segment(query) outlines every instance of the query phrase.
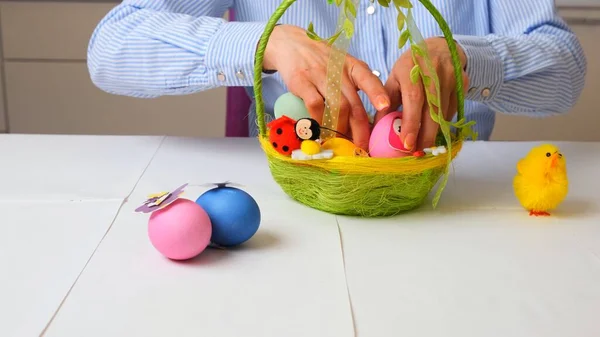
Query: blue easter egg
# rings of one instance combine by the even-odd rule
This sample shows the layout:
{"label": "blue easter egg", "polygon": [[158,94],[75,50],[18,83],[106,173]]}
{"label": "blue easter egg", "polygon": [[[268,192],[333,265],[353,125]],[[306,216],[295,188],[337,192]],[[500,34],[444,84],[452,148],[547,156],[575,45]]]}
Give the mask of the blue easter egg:
{"label": "blue easter egg", "polygon": [[274,104],[274,114],[275,118],[279,118],[285,115],[286,116],[292,119],[297,120],[311,117],[302,99],[298,97],[293,94],[288,92],[278,97]]}
{"label": "blue easter egg", "polygon": [[261,217],[259,206],[253,198],[246,192],[237,188],[226,186],[221,186],[210,190],[201,195],[196,201],[207,213],[211,221],[212,227],[212,231],[211,242],[221,246],[237,246],[249,240],[257,231],[260,225]]}

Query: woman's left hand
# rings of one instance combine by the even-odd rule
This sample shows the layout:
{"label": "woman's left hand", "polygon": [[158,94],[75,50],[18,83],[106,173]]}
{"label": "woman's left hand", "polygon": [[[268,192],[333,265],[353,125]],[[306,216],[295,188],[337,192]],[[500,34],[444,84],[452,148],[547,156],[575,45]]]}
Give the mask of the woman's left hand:
{"label": "woman's left hand", "polygon": [[[385,85],[386,89],[391,100],[391,105],[389,111],[396,111],[401,104],[403,108],[402,125],[400,137],[407,149],[412,151],[433,146],[435,141],[439,126],[436,122],[431,119],[429,107],[421,79],[414,85],[410,78],[410,74],[415,64],[410,50],[407,50],[396,62]],[[453,65],[449,48],[445,39],[436,37],[425,40],[430,59],[439,79],[440,87],[440,100],[443,113],[446,120],[452,120],[457,110],[456,84]],[[464,51],[457,44],[457,50],[460,58],[463,71],[463,87],[466,94],[469,87],[468,78],[464,70],[467,60]],[[428,73],[424,63],[417,59],[425,74]],[[431,81],[429,92],[435,93],[434,83]],[[378,113],[375,119],[375,123],[386,114]]]}

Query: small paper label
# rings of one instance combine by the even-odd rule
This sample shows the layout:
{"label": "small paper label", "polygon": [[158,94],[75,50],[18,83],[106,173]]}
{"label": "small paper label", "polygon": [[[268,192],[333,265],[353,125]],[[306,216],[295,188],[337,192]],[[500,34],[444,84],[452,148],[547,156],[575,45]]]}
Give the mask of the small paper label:
{"label": "small paper label", "polygon": [[184,191],[188,184],[187,183],[170,192],[164,192],[156,194],[151,195],[144,203],[135,210],[135,212],[146,213],[151,213],[167,206],[179,198]]}

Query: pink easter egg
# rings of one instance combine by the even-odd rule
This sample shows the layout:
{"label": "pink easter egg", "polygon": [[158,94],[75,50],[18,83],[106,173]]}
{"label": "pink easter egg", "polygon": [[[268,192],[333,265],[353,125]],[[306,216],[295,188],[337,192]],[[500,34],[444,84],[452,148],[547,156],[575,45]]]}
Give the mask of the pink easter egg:
{"label": "pink easter egg", "polygon": [[185,199],[178,199],[164,208],[156,211],[151,214],[148,224],[148,232],[149,238],[153,246],[163,255],[174,260],[184,260],[192,258],[198,255],[209,245],[212,232],[212,228],[210,218],[203,208],[193,201]]}
{"label": "pink easter egg", "polygon": [[397,111],[388,114],[381,119],[374,127],[370,138],[369,149],[369,153],[371,157],[383,157],[387,158],[402,157],[410,153],[411,152],[406,150],[400,137],[400,133],[402,122],[402,112]]}

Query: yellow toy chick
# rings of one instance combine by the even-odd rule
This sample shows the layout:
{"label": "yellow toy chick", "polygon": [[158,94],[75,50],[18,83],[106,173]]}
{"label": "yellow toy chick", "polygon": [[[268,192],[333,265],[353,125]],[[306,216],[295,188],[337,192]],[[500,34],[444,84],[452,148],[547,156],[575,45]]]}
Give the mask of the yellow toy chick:
{"label": "yellow toy chick", "polygon": [[529,211],[531,216],[549,216],[551,211],[558,207],[566,197],[568,192],[568,181],[566,165],[566,161],[559,149],[555,146],[550,144],[544,144],[534,148],[528,153],[526,157],[520,160],[517,165],[517,173],[513,181],[514,192],[517,198],[525,209]]}

